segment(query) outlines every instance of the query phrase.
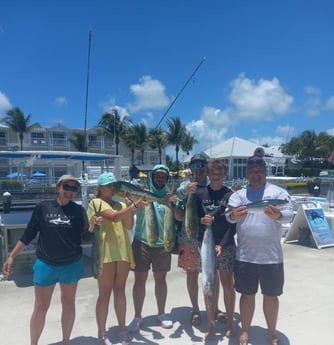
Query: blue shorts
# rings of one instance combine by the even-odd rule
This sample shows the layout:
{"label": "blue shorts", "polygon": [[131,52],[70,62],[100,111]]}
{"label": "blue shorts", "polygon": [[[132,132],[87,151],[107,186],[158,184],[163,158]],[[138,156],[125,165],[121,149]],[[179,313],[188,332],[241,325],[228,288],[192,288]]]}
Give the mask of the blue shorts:
{"label": "blue shorts", "polygon": [[34,273],[33,281],[35,285],[45,287],[53,285],[58,282],[62,284],[72,284],[78,282],[81,278],[83,274],[83,260],[81,259],[72,263],[60,266],[56,266],[48,264],[37,258],[35,263],[33,267]]}

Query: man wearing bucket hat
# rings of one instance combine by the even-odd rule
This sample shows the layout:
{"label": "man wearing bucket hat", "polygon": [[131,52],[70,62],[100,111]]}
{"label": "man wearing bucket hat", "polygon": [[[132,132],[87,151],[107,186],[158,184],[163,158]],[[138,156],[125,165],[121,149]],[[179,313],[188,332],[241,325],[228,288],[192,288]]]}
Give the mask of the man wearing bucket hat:
{"label": "man wearing bucket hat", "polygon": [[[173,328],[173,323],[169,316],[165,313],[165,307],[167,295],[167,288],[166,277],[167,273],[171,268],[171,253],[165,250],[163,241],[164,223],[164,217],[167,206],[157,201],[146,207],[146,212],[143,210],[137,213],[137,218],[135,230],[134,240],[132,244],[136,266],[134,270],[135,278],[133,289],[133,298],[135,313],[134,319],[128,326],[129,332],[135,332],[139,331],[142,321],[142,310],[145,297],[145,287],[148,276],[148,270],[152,267],[155,284],[155,290],[158,313],[157,320],[162,328]],[[150,180],[150,187],[152,192],[160,197],[166,197],[168,193],[167,183],[169,176],[169,170],[167,166],[159,164],[153,168]],[[158,230],[158,238],[155,244],[149,244],[146,227],[151,227],[153,222],[159,229],[148,229],[148,231],[154,230]],[[169,201],[175,203],[176,199],[176,195],[169,197]],[[151,223],[149,213],[156,220]],[[178,208],[174,207],[175,215],[177,212]]]}

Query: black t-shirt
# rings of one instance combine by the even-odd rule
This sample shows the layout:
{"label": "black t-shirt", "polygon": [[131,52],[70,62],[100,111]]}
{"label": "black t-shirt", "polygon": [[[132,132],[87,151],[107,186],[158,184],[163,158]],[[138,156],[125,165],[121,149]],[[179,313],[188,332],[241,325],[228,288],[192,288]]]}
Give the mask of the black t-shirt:
{"label": "black t-shirt", "polygon": [[[224,215],[225,207],[220,205],[222,202],[227,204],[229,196],[231,195],[232,191],[228,188],[226,186],[222,186],[222,188],[216,191],[211,189],[210,185],[205,188],[200,189],[196,191],[194,195],[196,203],[198,216],[200,218],[204,217],[205,214],[210,214],[210,212],[218,208],[220,209],[214,214],[214,221],[212,224],[212,230],[215,242],[216,245],[220,245],[225,246],[234,243],[234,236],[236,232],[236,228],[235,224],[228,223]],[[205,229],[204,225],[200,224],[198,239],[201,243],[202,242]],[[203,205],[208,210],[205,213]]]}
{"label": "black t-shirt", "polygon": [[64,265],[79,260],[82,254],[82,249],[80,245],[82,240],[88,240],[91,235],[88,231],[88,221],[86,212],[84,208],[72,201],[68,205],[60,206],[56,200],[44,201],[36,205],[26,229],[20,240],[26,245],[30,243],[39,234],[37,245],[36,256],[46,263],[53,265]]}

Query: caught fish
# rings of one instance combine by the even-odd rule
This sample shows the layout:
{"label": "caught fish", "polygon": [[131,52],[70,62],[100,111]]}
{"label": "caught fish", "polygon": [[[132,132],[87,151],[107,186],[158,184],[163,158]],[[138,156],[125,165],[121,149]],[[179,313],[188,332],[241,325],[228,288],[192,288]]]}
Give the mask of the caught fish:
{"label": "caught fish", "polygon": [[[99,278],[102,272],[103,266],[103,236],[102,231],[99,225],[95,224],[93,233],[92,242],[91,256],[92,260],[91,259],[93,277],[97,279]],[[94,201],[93,203],[94,211],[96,216],[99,216],[100,214],[102,203],[100,202],[99,210],[97,210]]]}
{"label": "caught fish", "polygon": [[206,304],[211,305],[214,303],[214,299],[216,282],[216,256],[214,239],[211,226],[207,226],[204,234],[200,252],[202,268],[202,272],[203,290],[205,301]]}
{"label": "caught fish", "polygon": [[269,205],[272,205],[277,207],[280,208],[289,203],[289,201],[285,199],[263,199],[265,200],[260,200],[236,207],[230,206],[232,205],[222,203],[222,205],[226,207],[224,214],[225,213],[229,212],[232,210],[242,206],[246,206],[247,208],[248,213],[254,214],[263,213],[265,208]]}
{"label": "caught fish", "polygon": [[158,240],[159,236],[159,231],[157,219],[156,214],[155,207],[153,203],[150,203],[149,205],[145,207],[146,230],[147,240],[150,247],[154,246]]}
{"label": "caught fish", "polygon": [[124,198],[125,196],[132,200],[136,201],[142,197],[144,194],[145,196],[145,201],[150,202],[158,201],[159,202],[166,205],[166,206],[170,206],[168,200],[170,195],[168,195],[164,197],[160,197],[151,192],[133,184],[128,182],[122,181],[117,181],[112,183],[112,184],[115,188],[115,194],[116,194],[120,197]]}
{"label": "caught fish", "polygon": [[186,202],[185,213],[185,218],[184,223],[186,234],[189,240],[192,240],[197,239],[199,227],[199,219],[198,219],[196,206],[195,199],[193,194],[189,194]]}
{"label": "caught fish", "polygon": [[175,233],[175,226],[174,211],[172,207],[167,207],[165,208],[164,219],[164,237],[163,235],[164,246],[165,250],[169,252],[174,248],[176,238]]}

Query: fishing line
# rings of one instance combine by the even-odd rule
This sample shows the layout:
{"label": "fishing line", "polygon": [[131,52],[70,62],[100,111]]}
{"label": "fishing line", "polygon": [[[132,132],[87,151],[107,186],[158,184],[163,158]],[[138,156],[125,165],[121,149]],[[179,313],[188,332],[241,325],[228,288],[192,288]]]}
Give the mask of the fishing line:
{"label": "fishing line", "polygon": [[177,95],[171,103],[165,112],[156,126],[155,129],[158,129],[161,123],[167,114],[180,96],[184,90],[196,73],[201,66],[205,61],[206,60],[206,56],[204,56],[198,65],[187,80]]}

